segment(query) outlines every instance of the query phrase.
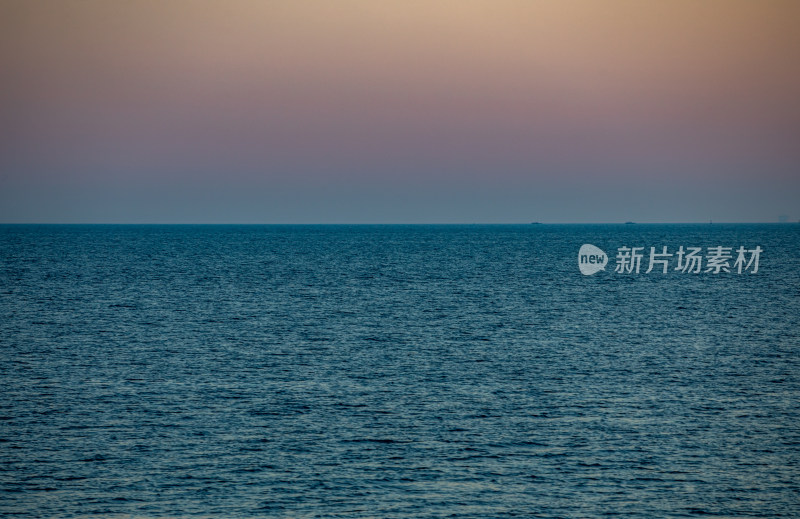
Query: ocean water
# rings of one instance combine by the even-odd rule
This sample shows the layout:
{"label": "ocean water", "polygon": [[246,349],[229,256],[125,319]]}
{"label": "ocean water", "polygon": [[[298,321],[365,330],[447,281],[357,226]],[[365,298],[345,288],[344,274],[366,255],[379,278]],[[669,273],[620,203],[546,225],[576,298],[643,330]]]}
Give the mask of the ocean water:
{"label": "ocean water", "polygon": [[[0,515],[7,517],[470,517],[800,517],[800,225],[710,225],[341,226],[0,226]],[[671,270],[645,273],[650,246],[674,252],[680,247],[729,247],[762,248],[758,271],[689,273]],[[593,243],[609,255],[607,270],[586,277],[578,270],[578,248]],[[641,272],[614,273],[615,254],[622,246],[645,246]]]}

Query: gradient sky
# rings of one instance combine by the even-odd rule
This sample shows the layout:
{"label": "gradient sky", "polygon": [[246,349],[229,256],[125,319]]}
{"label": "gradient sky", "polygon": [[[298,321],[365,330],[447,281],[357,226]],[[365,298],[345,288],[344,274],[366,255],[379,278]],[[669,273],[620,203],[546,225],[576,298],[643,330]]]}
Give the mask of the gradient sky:
{"label": "gradient sky", "polygon": [[0,0],[0,222],[330,223],[455,222],[776,221],[781,214],[800,220],[800,2],[793,0],[539,0],[339,0],[321,1],[219,0]]}

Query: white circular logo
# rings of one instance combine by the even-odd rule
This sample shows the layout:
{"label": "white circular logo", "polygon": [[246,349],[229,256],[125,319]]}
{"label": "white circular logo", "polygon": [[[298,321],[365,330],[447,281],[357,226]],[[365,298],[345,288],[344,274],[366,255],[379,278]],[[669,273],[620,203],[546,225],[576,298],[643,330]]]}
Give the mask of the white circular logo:
{"label": "white circular logo", "polygon": [[592,275],[599,271],[604,270],[608,260],[608,258],[604,251],[594,245],[588,244],[581,245],[578,255],[578,265],[580,270],[583,275]]}

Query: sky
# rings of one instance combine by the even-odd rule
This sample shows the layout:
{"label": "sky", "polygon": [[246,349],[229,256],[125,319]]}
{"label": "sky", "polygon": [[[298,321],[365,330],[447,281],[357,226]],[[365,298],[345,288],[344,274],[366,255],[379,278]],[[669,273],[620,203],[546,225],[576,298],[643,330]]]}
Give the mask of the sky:
{"label": "sky", "polygon": [[392,223],[763,222],[800,220],[800,2],[793,0],[224,0],[0,0],[0,223]]}

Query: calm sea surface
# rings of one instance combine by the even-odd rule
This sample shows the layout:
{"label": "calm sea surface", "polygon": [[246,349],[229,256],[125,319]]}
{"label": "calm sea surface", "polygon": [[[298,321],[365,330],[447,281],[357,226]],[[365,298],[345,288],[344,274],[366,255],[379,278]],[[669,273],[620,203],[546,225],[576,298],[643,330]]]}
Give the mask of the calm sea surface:
{"label": "calm sea surface", "polygon": [[[0,226],[0,515],[10,517],[513,517],[693,517],[800,517],[800,225],[707,225],[334,226]],[[651,246],[674,253],[680,247],[730,247],[751,249],[762,247],[758,272],[686,273],[658,268],[646,275]],[[578,268],[578,250],[584,242],[598,246],[611,257],[605,271],[583,277]],[[645,247],[640,274],[613,272],[618,247]]]}

